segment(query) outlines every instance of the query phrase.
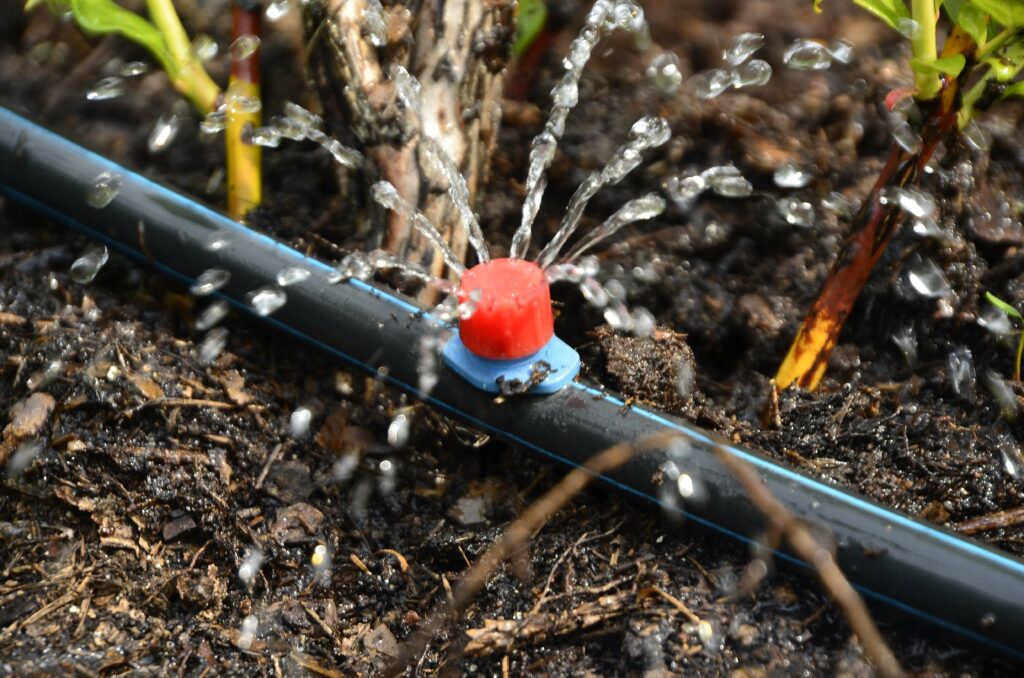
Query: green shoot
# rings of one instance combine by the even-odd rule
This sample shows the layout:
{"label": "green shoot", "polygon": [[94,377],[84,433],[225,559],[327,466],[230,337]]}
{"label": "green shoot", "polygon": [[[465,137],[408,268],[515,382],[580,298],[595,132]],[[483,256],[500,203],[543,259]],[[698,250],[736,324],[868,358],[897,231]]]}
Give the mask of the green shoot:
{"label": "green shoot", "polygon": [[[1024,85],[1013,83],[1024,68],[1024,0],[854,0],[855,4],[872,13],[893,29],[909,38],[912,55],[909,64],[914,73],[916,98],[921,101],[931,101],[940,94],[944,77],[957,78],[973,82],[971,88],[965,91],[957,122],[961,129],[976,116],[978,105],[983,102],[986,106],[1011,96],[1024,96]],[[939,20],[942,15],[970,37],[976,46],[972,53],[943,56],[939,50]],[[821,11],[822,0],[814,0],[815,11]]]}
{"label": "green shoot", "polygon": [[171,0],[146,0],[152,22],[122,7],[112,0],[26,0],[25,11],[45,3],[54,12],[70,12],[77,24],[86,32],[97,34],[119,34],[147,49],[162,66],[175,88],[193,103],[200,112],[207,113],[215,107],[220,90],[191,51],[190,44]]}
{"label": "green shoot", "polygon": [[520,0],[517,5],[516,24],[517,33],[515,41],[512,47],[512,53],[518,56],[526,52],[540,34],[546,23],[548,16],[548,11],[544,0]]}
{"label": "green shoot", "polygon": [[1021,378],[1022,355],[1024,355],[1024,316],[1011,305],[991,293],[986,291],[985,295],[988,302],[990,303],[1009,317],[1017,321],[1020,331],[1014,369],[1014,379],[1019,382]]}

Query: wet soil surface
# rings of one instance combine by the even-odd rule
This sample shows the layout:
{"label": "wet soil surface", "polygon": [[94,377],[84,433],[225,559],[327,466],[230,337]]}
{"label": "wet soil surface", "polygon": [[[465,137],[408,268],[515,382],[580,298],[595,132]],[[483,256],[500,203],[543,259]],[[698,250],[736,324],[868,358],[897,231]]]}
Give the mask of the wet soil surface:
{"label": "wet soil surface", "polygon": [[[114,256],[89,285],[73,283],[67,269],[89,243],[8,201],[0,211],[0,398],[5,414],[0,456],[10,473],[0,494],[0,674],[376,674],[509,521],[562,475],[522,451],[487,439],[252,323],[231,317],[228,347],[211,365],[198,360],[197,300],[158,276]],[[765,426],[770,381],[849,224],[818,205],[832,190],[860,200],[882,164],[890,139],[877,105],[890,88],[908,83],[897,44],[872,20],[837,6],[818,18],[802,3],[647,3],[656,47],[640,50],[628,40],[610,40],[587,73],[538,223],[541,235],[558,227],[559,210],[587,171],[601,166],[638,116],[655,111],[671,120],[675,138],[628,179],[597,198],[585,225],[595,225],[627,198],[658,188],[668,177],[732,162],[755,184],[755,195],[738,201],[708,196],[625,233],[600,253],[604,279],[619,279],[633,303],[652,310],[663,329],[647,340],[614,335],[572,289],[558,288],[560,334],[583,349],[590,378],[754,446],[799,468],[933,522],[959,528],[1015,554],[1024,551],[1021,525],[991,528],[984,519],[1021,505],[1019,427],[980,380],[954,378],[949,354],[970,350],[976,374],[1012,371],[1013,343],[977,325],[985,289],[1013,302],[1024,301],[1020,261],[1021,148],[1014,106],[984,124],[992,144],[983,154],[952,144],[922,185],[942,201],[946,241],[898,235],[855,309],[819,394],[785,392]],[[493,577],[464,617],[434,640],[417,665],[417,672],[593,674],[868,675],[870,667],[843,619],[813,582],[775,571],[753,594],[737,591],[752,555],[745,549],[621,502],[597,488],[577,498]],[[83,93],[112,67],[145,56],[117,40],[85,41],[74,29],[40,17],[0,16],[0,101],[111,157],[219,205],[224,190],[208,180],[220,161],[220,143],[201,137],[192,118],[165,154],[147,153],[148,131],[176,101],[159,72],[133,80],[125,97],[86,103]],[[312,147],[291,145],[266,155],[268,199],[261,223],[277,235],[329,259],[359,239],[346,231],[329,160]],[[525,100],[510,102],[492,180],[479,206],[490,240],[500,252],[518,218],[528,141],[541,125],[548,89],[571,32],[556,40]],[[776,69],[772,83],[702,102],[688,92],[665,98],[646,81],[643,68],[661,47],[677,52],[685,74],[716,65],[727,38],[748,29],[767,34],[763,55]],[[879,609],[876,618],[906,668],[922,674],[1012,675],[1003,660]],[[856,42],[856,62],[815,73],[785,70],[780,54],[795,37],[839,37]],[[294,91],[298,53],[284,33],[268,41],[268,107],[308,95]],[[917,295],[905,276],[916,256],[937,262],[953,292],[939,299]],[[775,203],[787,194],[813,203],[818,216],[813,229],[788,225]],[[814,180],[803,189],[779,189],[773,171],[790,163],[814,169]],[[189,28],[223,37],[213,2],[188,14]],[[679,356],[693,351],[696,385],[680,395]],[[400,413],[411,422],[409,442],[399,450],[387,443]],[[292,413],[301,405],[313,413],[309,433],[293,436]],[[581,7],[566,2],[557,8],[575,26]],[[892,336],[916,339],[911,355]]]}

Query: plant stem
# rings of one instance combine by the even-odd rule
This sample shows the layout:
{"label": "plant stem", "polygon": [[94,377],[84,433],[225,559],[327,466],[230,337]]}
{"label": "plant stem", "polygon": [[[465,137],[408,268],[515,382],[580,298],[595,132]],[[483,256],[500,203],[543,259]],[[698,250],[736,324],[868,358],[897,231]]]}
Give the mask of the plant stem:
{"label": "plant stem", "polygon": [[976,59],[981,60],[991,55],[997,50],[1003,47],[1020,29],[1018,28],[1004,28],[1000,33],[980,47],[976,54]]}
{"label": "plant stem", "polygon": [[163,37],[168,50],[168,62],[166,69],[173,86],[196,106],[199,111],[205,114],[213,110],[220,95],[220,88],[214,83],[192,51],[190,41],[171,0],[147,0],[147,7],[152,21]]}
{"label": "plant stem", "polygon": [[[958,82],[944,77],[942,96],[928,104],[929,115],[923,127],[921,149],[911,154],[894,144],[888,160],[866,201],[854,219],[851,230],[817,298],[805,317],[791,346],[775,377],[778,390],[794,385],[809,390],[816,389],[825,372],[830,354],[837,342],[841,331],[864,285],[902,220],[903,212],[894,204],[883,205],[880,198],[882,190],[888,186],[905,186],[916,181],[938,144],[956,128]],[[969,52],[974,44],[962,30],[954,29],[944,46],[944,56]]]}
{"label": "plant stem", "polygon": [[[244,142],[244,134],[261,124],[261,112],[242,111],[236,102],[238,98],[260,98],[260,50],[258,46],[253,53],[244,58],[232,61],[227,108],[227,125],[225,130],[228,212],[234,219],[242,219],[253,208],[260,204],[262,192],[261,175],[261,146]],[[237,40],[243,36],[261,36],[261,12],[258,2],[232,2],[232,41]]]}
{"label": "plant stem", "polygon": [[[936,35],[938,12],[936,0],[912,0],[912,18],[917,24],[916,30],[911,40],[913,54],[915,58],[927,63],[934,62],[937,58],[937,46]],[[938,73],[915,71],[915,84],[918,91],[917,98],[924,100],[931,100],[937,96],[941,88],[941,81]]]}

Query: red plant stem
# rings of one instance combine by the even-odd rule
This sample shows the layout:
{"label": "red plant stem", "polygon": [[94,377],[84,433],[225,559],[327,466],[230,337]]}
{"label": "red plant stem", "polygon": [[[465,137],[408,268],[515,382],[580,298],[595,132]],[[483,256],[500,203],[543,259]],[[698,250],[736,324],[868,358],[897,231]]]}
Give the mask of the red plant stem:
{"label": "red plant stem", "polygon": [[915,152],[909,152],[894,144],[887,162],[864,204],[854,218],[850,235],[846,239],[818,297],[805,318],[776,379],[777,388],[782,389],[794,384],[809,391],[816,388],[826,369],[830,354],[855,302],[879,259],[905,216],[896,204],[881,202],[882,191],[888,187],[903,187],[916,182],[940,142],[956,127],[956,109],[951,105],[953,97],[945,97],[936,102],[925,126],[921,148]]}

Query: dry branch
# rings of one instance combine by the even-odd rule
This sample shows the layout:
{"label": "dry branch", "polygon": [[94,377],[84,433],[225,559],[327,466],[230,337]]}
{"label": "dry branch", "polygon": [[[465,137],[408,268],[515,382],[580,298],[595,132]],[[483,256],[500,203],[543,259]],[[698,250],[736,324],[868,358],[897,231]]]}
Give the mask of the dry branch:
{"label": "dry branch", "polygon": [[851,627],[863,645],[866,652],[882,676],[893,678],[905,676],[902,668],[876,626],[864,602],[837,565],[830,550],[820,544],[807,527],[781,504],[760,481],[752,469],[742,461],[722,448],[717,448],[717,457],[740,482],[752,503],[768,518],[772,530],[782,534],[797,556],[814,567],[824,587],[843,611]]}
{"label": "dry branch", "polygon": [[[384,9],[389,25],[387,44],[378,46],[371,41],[364,16],[372,0],[322,0],[306,6],[305,20],[311,70],[330,130],[338,139],[361,148],[373,164],[368,177],[341,176],[341,190],[349,198],[363,196],[372,182],[383,178],[395,185],[402,197],[425,213],[446,238],[459,259],[466,259],[467,237],[456,225],[455,213],[436,178],[429,176],[419,157],[419,136],[424,133],[436,139],[466,175],[472,201],[485,180],[500,121],[500,106],[506,58],[513,33],[512,0],[448,0],[444,3],[403,1]],[[443,261],[401,216],[368,206],[377,239],[383,248],[430,267],[435,275],[444,275]],[[422,111],[403,111],[389,75],[394,67],[403,67],[420,81],[422,88]]]}
{"label": "dry branch", "polygon": [[[571,471],[553,488],[535,502],[507,528],[499,539],[477,559],[454,591],[449,605],[434,610],[420,629],[414,633],[402,648],[398,657],[386,675],[397,675],[406,669],[412,660],[423,652],[432,635],[453,619],[464,612],[495,570],[503,561],[523,547],[532,534],[538,530],[556,513],[563,508],[596,477],[618,468],[639,453],[662,448],[678,435],[673,433],[660,433],[634,443],[620,443],[593,456],[586,464]],[[482,646],[487,636],[475,640]]]}

